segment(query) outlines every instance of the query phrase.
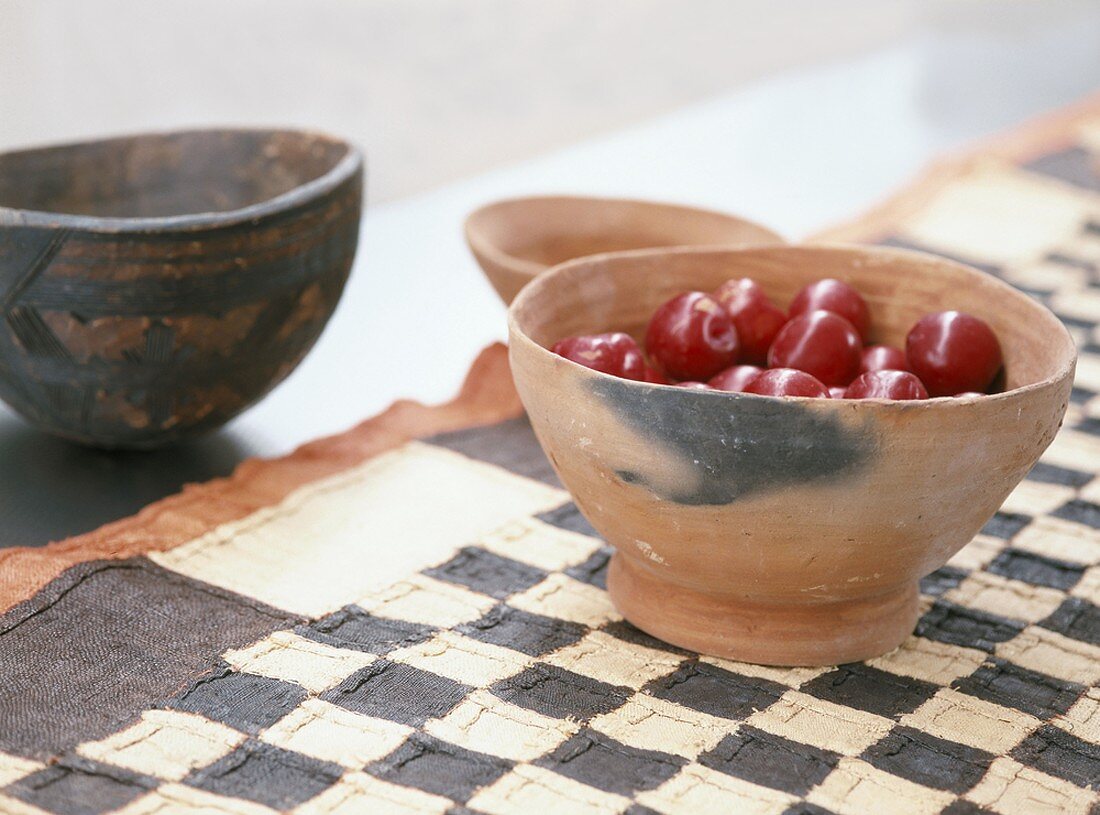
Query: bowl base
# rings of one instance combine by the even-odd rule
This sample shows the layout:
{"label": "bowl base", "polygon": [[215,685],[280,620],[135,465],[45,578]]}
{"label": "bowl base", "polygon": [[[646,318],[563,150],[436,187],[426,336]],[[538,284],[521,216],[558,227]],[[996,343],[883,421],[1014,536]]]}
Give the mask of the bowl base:
{"label": "bowl base", "polygon": [[699,592],[661,579],[617,552],[611,558],[607,584],[612,601],[627,620],[640,629],[671,644],[705,654],[745,662],[779,666],[824,666],[860,661],[884,654],[901,644],[913,630],[918,617],[919,586],[916,582],[899,590],[870,597],[841,601],[806,602],[801,604],[766,604],[745,602],[733,596]]}

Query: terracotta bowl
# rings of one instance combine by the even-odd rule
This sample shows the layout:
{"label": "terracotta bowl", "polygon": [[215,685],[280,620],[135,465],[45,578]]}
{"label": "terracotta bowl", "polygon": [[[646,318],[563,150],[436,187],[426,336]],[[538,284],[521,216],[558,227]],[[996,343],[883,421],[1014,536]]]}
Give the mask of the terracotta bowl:
{"label": "terracotta bowl", "polygon": [[0,397],[43,431],[101,447],[153,447],[220,426],[261,397],[294,369],[318,337],[341,295],[356,249],[362,194],[362,157],[350,144],[323,135],[281,130],[212,130],[136,136],[0,154]]}
{"label": "terracotta bowl", "polygon": [[632,200],[555,196],[522,198],[495,202],[473,212],[466,221],[466,237],[472,253],[505,304],[509,304],[524,285],[550,267],[575,258],[607,252],[671,246],[727,246],[737,248],[785,243],[781,237],[765,227],[731,215],[689,207]]}
{"label": "terracotta bowl", "polygon": [[[609,593],[622,614],[636,626],[673,644],[718,656],[774,665],[826,665],[866,659],[893,649],[911,632],[918,615],[918,580],[943,564],[981,529],[1052,441],[1065,413],[1077,354],[1072,339],[1056,317],[1032,299],[978,270],[920,253],[840,246],[767,248],[738,251],[685,249],[612,254],[575,261],[555,268],[525,289],[510,307],[511,367],[538,439],[583,514],[616,549],[609,570]],[[687,390],[623,380],[593,371],[550,353],[546,347],[564,336],[617,329],[639,336],[656,306],[685,289],[709,290],[732,276],[752,276],[784,306],[805,283],[824,277],[844,278],[864,294],[873,312],[871,341],[902,344],[908,328],[924,313],[950,307],[974,313],[991,323],[1004,347],[1007,391],[991,397],[900,402],[786,398]]]}

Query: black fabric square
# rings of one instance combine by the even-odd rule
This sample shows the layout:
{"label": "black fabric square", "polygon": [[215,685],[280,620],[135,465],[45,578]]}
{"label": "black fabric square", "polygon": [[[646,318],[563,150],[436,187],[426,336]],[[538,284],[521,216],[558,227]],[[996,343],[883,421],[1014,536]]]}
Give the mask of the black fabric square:
{"label": "black fabric square", "polygon": [[1089,416],[1079,420],[1071,426],[1077,431],[1087,433],[1093,435],[1100,435],[1100,417],[1093,417]]}
{"label": "black fabric square", "polygon": [[1052,512],[1053,516],[1085,525],[1095,529],[1100,529],[1100,505],[1079,499],[1072,499]]}
{"label": "black fabric square", "polygon": [[652,649],[680,655],[689,655],[688,651],[660,640],[650,635],[624,620],[606,623],[600,630],[626,642]]}
{"label": "black fabric square", "polygon": [[1069,637],[1100,646],[1100,607],[1082,598],[1069,597],[1047,618],[1040,622],[1041,626]]}
{"label": "black fabric square", "polygon": [[1000,705],[1017,709],[1044,720],[1068,711],[1084,691],[1084,686],[1026,669],[998,658],[991,658],[977,670],[968,676],[957,679],[952,686],[957,690]]}
{"label": "black fabric square", "polygon": [[943,566],[920,580],[920,590],[924,595],[937,597],[958,586],[968,575],[968,571],[949,566]]}
{"label": "black fabric square", "polygon": [[965,647],[993,651],[997,644],[1012,639],[1024,629],[1025,623],[938,599],[918,621],[915,630],[916,635],[933,640]]}
{"label": "black fabric square", "polygon": [[227,667],[222,667],[196,681],[171,705],[178,709],[199,714],[248,733],[255,734],[277,721],[299,705],[308,694],[300,685],[271,678],[236,671]]}
{"label": "black fabric square", "polygon": [[623,815],[662,815],[662,813],[645,806],[635,803],[628,807],[623,813]]}
{"label": "black fabric square", "polygon": [[1094,478],[1094,474],[1048,464],[1040,461],[1035,464],[1027,476],[1029,480],[1052,484],[1068,486],[1079,488],[1090,482]]}
{"label": "black fabric square", "polygon": [[429,719],[444,716],[464,699],[472,688],[448,678],[404,664],[380,659],[349,676],[339,685],[321,694],[323,700],[356,712],[412,726],[419,726]]}
{"label": "black fabric square", "polygon": [[701,765],[756,784],[798,795],[806,795],[811,789],[824,780],[835,767],[840,755],[778,736],[744,724],[733,734],[728,735],[713,749],[701,755],[698,760]]}
{"label": "black fabric square", "polygon": [[526,415],[517,418],[486,426],[470,428],[429,437],[423,441],[452,450],[477,460],[496,465],[518,475],[538,480],[560,489],[561,484],[541,448]]}
{"label": "black fabric square", "polygon": [[987,567],[988,572],[1036,585],[1067,591],[1079,581],[1084,571],[1083,566],[1054,559],[1019,549],[1007,548],[999,554]]}
{"label": "black fabric square", "polygon": [[492,784],[512,768],[512,761],[465,749],[422,733],[414,733],[401,746],[384,758],[366,766],[366,772],[391,783],[414,788],[462,802],[467,800],[477,791]]}
{"label": "black fabric square", "polygon": [[1055,726],[1047,725],[1027,737],[1011,751],[1010,756],[1021,763],[1031,766],[1050,775],[1064,779],[1080,787],[1100,790],[1100,745],[1083,740]]}
{"label": "black fabric square", "polygon": [[993,815],[992,811],[964,799],[956,799],[938,814],[941,815]]}
{"label": "black fabric square", "polygon": [[513,649],[531,656],[540,656],[576,642],[584,637],[588,629],[580,624],[523,611],[500,603],[478,620],[458,626],[457,631],[480,641]]}
{"label": "black fabric square", "polygon": [[46,767],[15,782],[2,790],[4,794],[56,815],[98,815],[121,808],[157,786],[160,781],[116,767],[77,757],[68,757],[58,764]]}
{"label": "black fabric square", "polygon": [[961,794],[971,789],[982,779],[995,756],[987,752],[951,741],[935,737],[910,727],[897,727],[863,753],[861,758],[877,768],[922,785]]}
{"label": "black fabric square", "polygon": [[1100,176],[1095,172],[1093,154],[1082,147],[1073,146],[1058,152],[1045,154],[1024,165],[1027,170],[1052,177],[1087,190],[1100,191]]}
{"label": "black fabric square", "polygon": [[998,511],[985,525],[981,531],[987,535],[1007,540],[1012,538],[1032,521],[1032,517],[1027,515]]}
{"label": "black fabric square", "polygon": [[450,560],[439,566],[424,570],[425,574],[437,579],[461,585],[481,593],[501,600],[527,589],[541,582],[549,574],[540,569],[477,547],[465,547]]}
{"label": "black fabric square", "polygon": [[1089,401],[1097,395],[1096,392],[1080,387],[1075,386],[1071,388],[1070,398],[1070,402],[1076,404],[1083,404]]}
{"label": "black fabric square", "polygon": [[495,683],[489,690],[503,700],[554,718],[587,721],[597,715],[610,712],[624,704],[631,693],[630,689],[612,685],[554,666],[538,663],[518,674]]}
{"label": "black fabric square", "polygon": [[771,705],[785,692],[786,688],[779,684],[765,679],[740,675],[709,664],[693,661],[681,666],[678,670],[668,676],[655,679],[645,687],[654,696],[681,704],[687,707],[722,718],[739,720]]}
{"label": "black fabric square", "polygon": [[792,805],[780,815],[835,815],[837,814],[833,811],[817,805],[806,802],[800,802]]}
{"label": "black fabric square", "polygon": [[343,773],[343,769],[337,765],[261,742],[249,741],[211,765],[193,772],[183,780],[185,784],[219,795],[250,800],[280,811],[292,808],[320,794],[337,782]]}
{"label": "black fabric square", "polygon": [[607,571],[611,554],[611,549],[605,547],[594,552],[585,562],[569,567],[565,573],[579,581],[607,590]]}
{"label": "black fabric square", "polygon": [[310,624],[299,627],[296,632],[305,637],[333,646],[384,655],[395,649],[413,645],[429,639],[438,629],[428,625],[374,616],[357,606],[352,605],[339,610]]}
{"label": "black fabric square", "polygon": [[559,507],[534,516],[544,522],[562,529],[598,538],[598,534],[580,512],[574,503],[569,502]]}
{"label": "black fabric square", "polygon": [[840,666],[835,670],[817,677],[799,689],[806,693],[844,706],[860,709],[889,718],[893,718],[914,711],[936,693],[938,686],[928,682],[883,671],[865,664],[856,663]]}
{"label": "black fabric square", "polygon": [[629,797],[640,791],[654,789],[677,773],[686,762],[683,758],[660,752],[635,748],[621,743],[597,732],[585,729],[557,747],[554,751],[535,762],[538,766],[550,769],[595,788]]}

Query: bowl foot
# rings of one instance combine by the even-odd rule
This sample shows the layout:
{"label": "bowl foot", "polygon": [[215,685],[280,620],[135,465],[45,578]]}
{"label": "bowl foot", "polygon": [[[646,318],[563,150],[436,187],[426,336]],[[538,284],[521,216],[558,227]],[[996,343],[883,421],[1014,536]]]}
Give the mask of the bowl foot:
{"label": "bowl foot", "polygon": [[821,666],[859,661],[878,656],[898,646],[912,632],[918,617],[918,584],[875,596],[851,600],[768,604],[744,601],[735,596],[700,592],[660,579],[616,552],[609,563],[608,587],[613,603],[628,621],[644,631],[674,645],[710,655],[746,662],[782,666]]}

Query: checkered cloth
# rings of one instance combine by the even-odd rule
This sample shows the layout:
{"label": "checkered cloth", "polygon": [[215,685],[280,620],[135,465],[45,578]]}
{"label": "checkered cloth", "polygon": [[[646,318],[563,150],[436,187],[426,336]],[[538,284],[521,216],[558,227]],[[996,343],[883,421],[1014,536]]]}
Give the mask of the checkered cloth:
{"label": "checkered cloth", "polygon": [[[300,813],[306,815],[409,813],[865,813],[1100,813],[1100,162],[1100,103],[1031,134],[940,172],[860,225],[835,234],[936,251],[981,265],[1050,304],[1077,337],[1082,352],[1067,427],[974,542],[922,582],[924,613],[915,632],[899,649],[871,662],[828,668],[776,669],[699,656],[659,643],[623,621],[607,600],[605,576],[609,553],[560,487],[513,400],[488,425],[465,401],[400,422],[372,423],[283,461],[250,464],[231,481],[202,486],[77,544],[0,553],[0,806],[3,813]],[[495,366],[473,377],[507,387],[498,347]],[[415,441],[397,425],[448,429]]]}

